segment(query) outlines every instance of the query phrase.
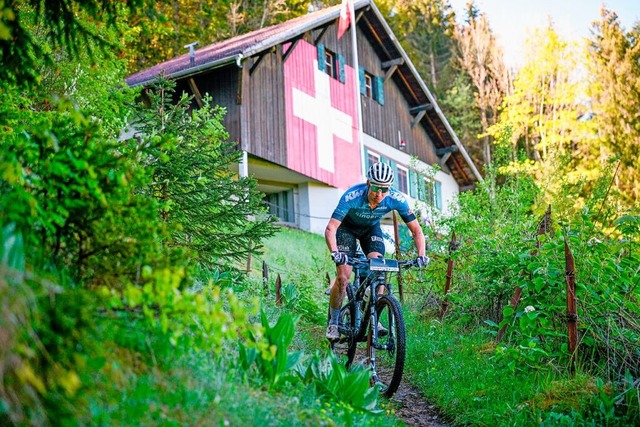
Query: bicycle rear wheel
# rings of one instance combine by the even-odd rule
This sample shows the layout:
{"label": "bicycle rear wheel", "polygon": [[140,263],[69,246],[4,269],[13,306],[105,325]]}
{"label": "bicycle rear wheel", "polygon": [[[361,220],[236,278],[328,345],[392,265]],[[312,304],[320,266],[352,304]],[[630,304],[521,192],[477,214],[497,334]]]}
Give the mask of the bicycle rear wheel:
{"label": "bicycle rear wheel", "polygon": [[352,286],[347,286],[346,293],[348,303],[342,307],[339,315],[338,326],[341,335],[339,340],[330,343],[330,349],[337,358],[339,362],[343,364],[348,368],[351,364],[354,358],[356,349],[355,335],[356,311]]}
{"label": "bicycle rear wheel", "polygon": [[[391,397],[397,390],[401,381],[404,367],[406,347],[405,334],[405,326],[400,304],[392,295],[381,295],[376,302],[376,310],[379,324],[380,324],[389,331],[386,335],[378,334],[377,343],[375,346],[375,374],[373,379],[380,388],[381,393],[386,397]],[[376,327],[375,324],[370,327]]]}
{"label": "bicycle rear wheel", "polygon": [[353,301],[348,303],[341,309],[339,317],[339,329],[341,333],[340,339],[331,343],[331,350],[338,359],[339,362],[343,364],[348,368],[353,361],[356,352],[355,331],[355,306]]}

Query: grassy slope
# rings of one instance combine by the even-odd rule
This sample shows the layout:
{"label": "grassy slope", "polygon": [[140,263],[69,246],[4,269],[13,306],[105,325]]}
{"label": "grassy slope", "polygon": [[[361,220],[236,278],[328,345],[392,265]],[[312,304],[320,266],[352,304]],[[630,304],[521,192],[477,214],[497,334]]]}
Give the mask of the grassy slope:
{"label": "grassy slope", "polygon": [[[489,426],[506,425],[625,425],[629,420],[617,419],[611,415],[612,398],[605,395],[605,387],[597,385],[597,379],[579,373],[574,377],[555,372],[551,367],[548,371],[528,370],[525,362],[516,368],[500,362],[496,356],[494,339],[489,330],[482,327],[464,328],[450,320],[443,322],[423,312],[420,290],[425,284],[413,283],[409,277],[405,284],[405,304],[404,308],[408,331],[408,353],[406,375],[454,424]],[[326,287],[325,274],[333,269],[326,251],[323,237],[295,230],[286,229],[268,241],[263,258],[274,271],[280,272],[285,281],[306,274],[314,289],[314,299],[321,304],[320,320],[326,307],[326,298],[322,293]],[[323,345],[322,334],[324,323],[318,324],[303,318],[297,331],[297,347],[308,349],[316,349]]]}
{"label": "grassy slope", "polygon": [[[102,343],[104,350],[104,367],[94,370],[93,387],[84,393],[90,411],[78,424],[103,425],[379,425],[401,425],[399,421],[389,417],[353,413],[347,407],[320,397],[312,387],[296,386],[270,391],[252,372],[248,375],[234,367],[235,350],[231,348],[221,360],[212,359],[208,353],[190,348],[169,346],[160,332],[138,329],[136,324],[126,321],[120,329],[106,328]],[[425,314],[421,297],[424,292],[424,279],[414,282],[406,278],[404,311],[408,329],[408,351],[406,379],[411,381],[456,424],[489,426],[514,425],[625,425],[623,421],[610,416],[612,400],[593,378],[583,375],[570,378],[548,371],[517,370],[498,361],[491,335],[483,328],[463,328],[449,319],[443,323]],[[323,336],[328,298],[324,294],[327,285],[325,275],[333,270],[322,236],[286,228],[266,242],[263,255],[252,260],[252,272],[248,286],[238,292],[247,299],[259,296],[272,324],[282,312],[292,312],[300,317],[291,350],[302,350],[308,355],[327,350]],[[280,307],[275,304],[274,285],[279,273],[286,302]],[[270,274],[265,295],[261,278],[263,261],[268,265]],[[446,268],[435,263],[432,268]]]}
{"label": "grassy slope", "polygon": [[[104,357],[94,362],[96,366],[87,382],[93,385],[82,392],[88,410],[69,415],[80,425],[108,425],[129,426],[152,425],[183,426],[187,425],[274,426],[396,425],[395,421],[387,416],[353,411],[350,406],[323,398],[313,385],[299,384],[270,389],[254,370],[246,371],[238,369],[236,348],[223,349],[222,358],[212,358],[210,352],[183,345],[172,346],[168,344],[167,334],[147,328],[125,315],[122,319],[99,319],[101,334],[100,343]],[[328,258],[322,236],[282,228],[280,233],[267,242],[263,256],[254,258],[249,281],[236,294],[242,299],[262,298],[262,305],[272,325],[281,314],[288,311],[300,316],[291,350],[303,350],[308,358],[317,351],[326,352],[326,343],[323,337],[327,298],[323,293],[326,288],[324,276],[333,266]],[[273,293],[275,278],[280,273],[284,288],[302,290],[292,305],[276,306]],[[271,269],[266,296],[261,279],[263,259]]]}

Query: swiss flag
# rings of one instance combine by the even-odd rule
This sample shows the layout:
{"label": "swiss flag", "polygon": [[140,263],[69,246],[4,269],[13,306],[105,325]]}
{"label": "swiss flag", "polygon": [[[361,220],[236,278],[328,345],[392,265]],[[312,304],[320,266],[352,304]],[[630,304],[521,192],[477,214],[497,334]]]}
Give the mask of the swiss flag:
{"label": "swiss flag", "polygon": [[342,3],[338,25],[338,30],[337,37],[339,40],[344,33],[345,33],[349,26],[351,19],[352,11],[353,9],[352,0],[343,0]]}

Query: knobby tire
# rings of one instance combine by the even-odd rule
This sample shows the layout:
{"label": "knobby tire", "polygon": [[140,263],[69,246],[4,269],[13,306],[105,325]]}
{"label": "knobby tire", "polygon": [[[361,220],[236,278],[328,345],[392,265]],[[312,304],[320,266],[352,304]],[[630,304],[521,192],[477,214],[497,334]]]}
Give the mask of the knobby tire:
{"label": "knobby tire", "polygon": [[[356,347],[357,343],[355,341],[354,336],[356,316],[353,290],[351,286],[347,286],[346,293],[348,303],[342,307],[339,316],[339,329],[352,331],[351,335],[342,335],[338,341],[329,343],[331,350],[337,358],[339,362],[343,364],[348,368],[351,364],[355,356]],[[328,312],[328,320],[330,317],[330,312]]]}
{"label": "knobby tire", "polygon": [[[405,360],[406,348],[406,344],[405,325],[401,308],[399,303],[392,295],[381,295],[376,302],[376,310],[378,317],[378,321],[390,331],[385,337],[378,336],[378,344],[390,347],[387,349],[376,349],[375,353],[377,377],[377,382],[381,387],[381,393],[386,397],[391,397],[397,390],[400,384],[402,378]],[[370,327],[377,327],[377,325],[370,325]]]}

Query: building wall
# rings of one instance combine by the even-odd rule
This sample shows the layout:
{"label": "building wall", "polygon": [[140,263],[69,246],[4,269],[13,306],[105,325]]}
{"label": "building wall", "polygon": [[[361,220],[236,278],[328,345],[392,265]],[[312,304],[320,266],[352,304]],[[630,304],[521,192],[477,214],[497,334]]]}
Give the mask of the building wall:
{"label": "building wall", "polygon": [[[223,120],[223,124],[230,135],[230,140],[239,142],[240,138],[241,121],[240,108],[238,100],[238,87],[240,70],[235,64],[228,66],[194,76],[193,81],[203,99],[207,94],[211,97],[213,105],[220,105],[226,109],[226,114]],[[176,97],[180,97],[184,92],[190,95],[195,94],[189,84],[189,78],[178,80],[176,84]],[[195,98],[192,102],[192,107],[197,109]]]}
{"label": "building wall", "polygon": [[[365,148],[371,150],[408,168],[412,163],[412,156],[404,151],[395,149],[384,143],[368,135],[365,135],[364,142]],[[441,183],[442,199],[443,204],[442,209],[443,214],[449,212],[459,193],[459,186],[451,174],[440,170],[435,173],[434,179]],[[431,167],[431,166],[418,160],[416,167],[420,169]],[[408,197],[412,204],[421,203],[418,200]]]}
{"label": "building wall", "polygon": [[[326,226],[344,190],[338,189],[320,184],[309,183],[306,187],[306,193],[308,196],[308,202],[309,208],[307,213],[309,226],[308,231],[319,234],[324,234]],[[302,195],[302,190],[300,194]]]}

